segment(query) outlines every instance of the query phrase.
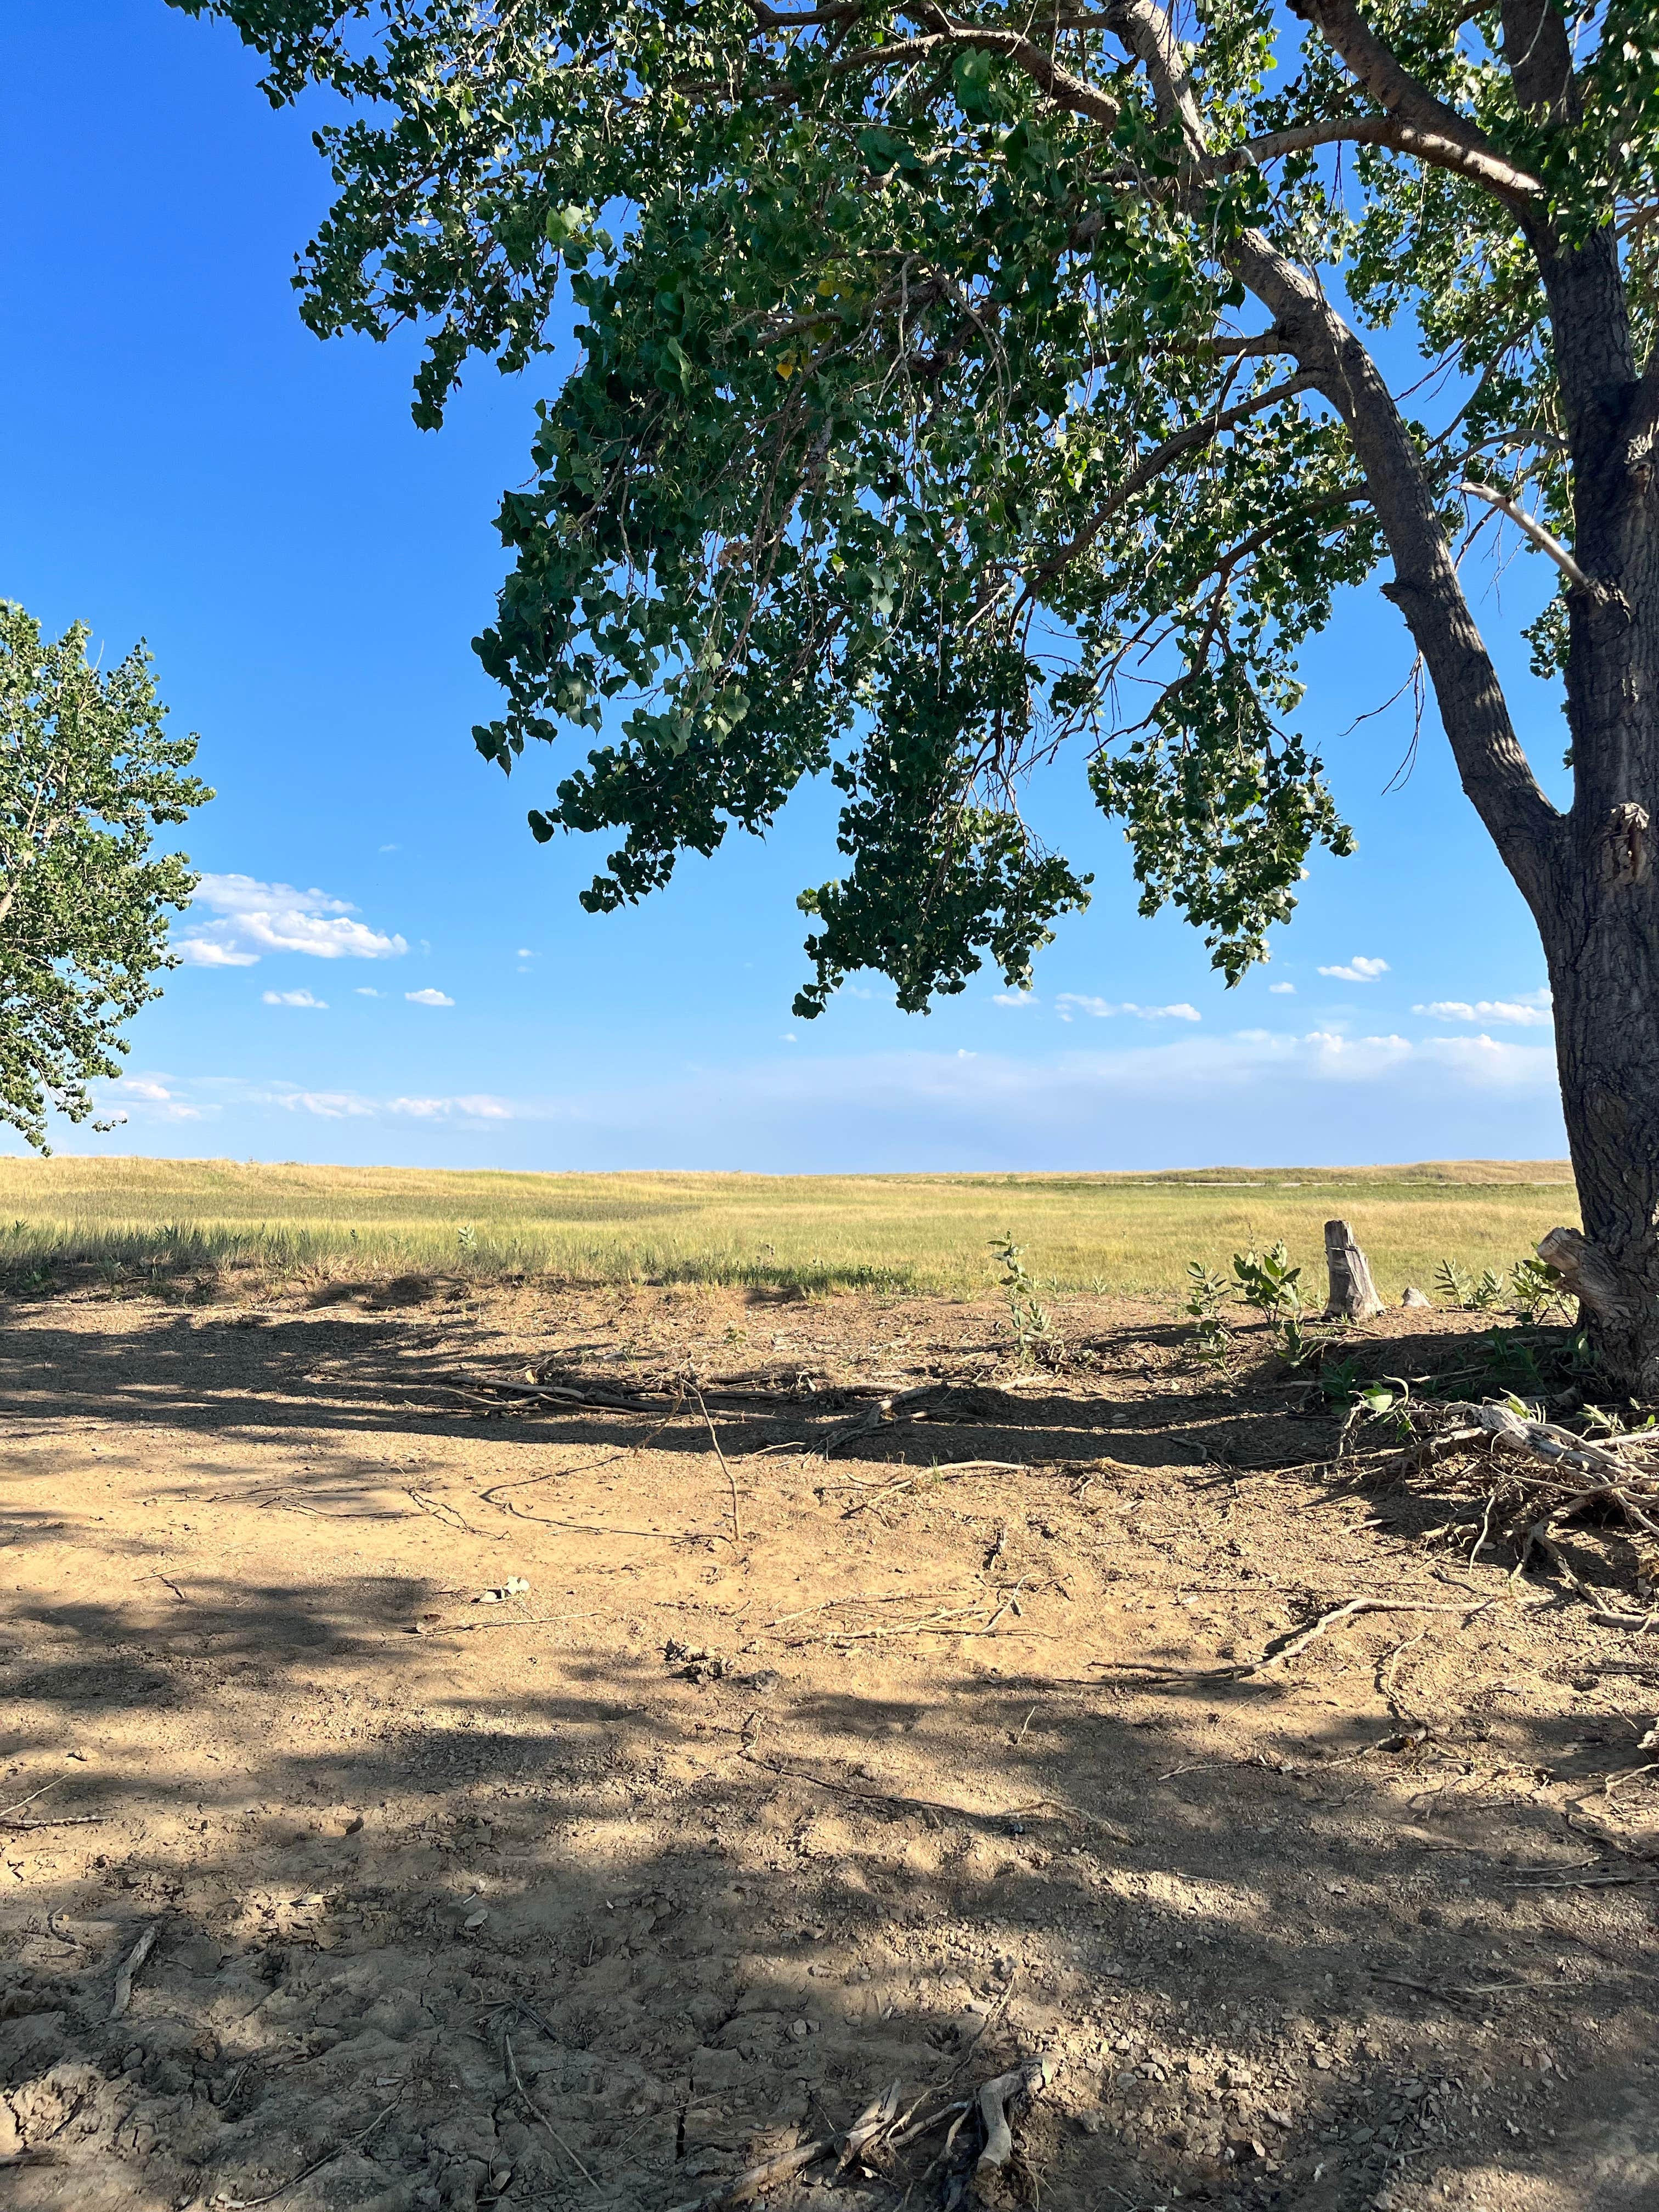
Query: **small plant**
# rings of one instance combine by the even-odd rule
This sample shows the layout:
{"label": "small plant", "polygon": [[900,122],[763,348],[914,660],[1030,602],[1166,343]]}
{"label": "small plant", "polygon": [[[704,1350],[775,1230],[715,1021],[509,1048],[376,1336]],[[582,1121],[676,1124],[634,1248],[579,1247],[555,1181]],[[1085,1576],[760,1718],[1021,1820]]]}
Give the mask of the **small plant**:
{"label": "small plant", "polygon": [[1458,1310],[1468,1310],[1474,1285],[1468,1274],[1449,1258],[1439,1261],[1433,1278],[1435,1291],[1442,1302]]}
{"label": "small plant", "polygon": [[463,1255],[470,1256],[476,1253],[477,1247],[477,1234],[475,1225],[469,1222],[459,1224],[457,1230],[457,1243]]}
{"label": "small plant", "polygon": [[1535,1326],[1546,1321],[1553,1311],[1558,1311],[1565,1322],[1568,1317],[1571,1297],[1557,1271],[1541,1261],[1529,1256],[1517,1261],[1510,1272],[1510,1285],[1512,1306],[1522,1325]]}
{"label": "small plant", "polygon": [[1508,1288],[1507,1278],[1487,1267],[1474,1278],[1450,1259],[1443,1259],[1437,1269],[1434,1279],[1436,1291],[1445,1304],[1463,1311],[1489,1311],[1504,1305]]}
{"label": "small plant", "polygon": [[1233,1255],[1232,1265],[1238,1296],[1243,1302],[1258,1310],[1272,1321],[1302,1313],[1302,1301],[1299,1288],[1300,1268],[1291,1264],[1286,1246],[1280,1240],[1263,1254],[1253,1247]]}
{"label": "small plant", "polygon": [[1352,1357],[1345,1359],[1327,1361],[1321,1368],[1318,1378],[1320,1389],[1328,1400],[1346,1410],[1351,1407],[1361,1386],[1358,1361]]}
{"label": "small plant", "polygon": [[1011,1325],[1023,1363],[1040,1352],[1053,1364],[1064,1352],[1049,1316],[1037,1299],[1037,1285],[1024,1267],[1023,1249],[1010,1236],[989,1240],[989,1249],[1001,1270],[1000,1286],[1008,1301]]}
{"label": "small plant", "polygon": [[1306,1364],[1318,1347],[1316,1342],[1308,1335],[1298,1314],[1281,1317],[1276,1323],[1280,1354],[1289,1366],[1294,1369]]}
{"label": "small plant", "polygon": [[1229,1333],[1221,1310],[1233,1293],[1226,1279],[1202,1263],[1193,1260],[1186,1268],[1189,1292],[1182,1311],[1194,1322],[1194,1332],[1200,1358],[1213,1364],[1225,1365]]}

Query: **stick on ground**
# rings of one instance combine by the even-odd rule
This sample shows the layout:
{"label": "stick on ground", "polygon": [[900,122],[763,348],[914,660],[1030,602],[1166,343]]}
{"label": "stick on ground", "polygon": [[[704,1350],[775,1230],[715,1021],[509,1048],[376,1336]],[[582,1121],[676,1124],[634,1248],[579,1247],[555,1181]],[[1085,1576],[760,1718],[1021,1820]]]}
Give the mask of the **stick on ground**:
{"label": "stick on ground", "polygon": [[144,1929],[125,1958],[116,1975],[110,2018],[117,2019],[125,2014],[131,2002],[135,1978],[153,1951],[160,1933],[160,1921],[152,1921]]}

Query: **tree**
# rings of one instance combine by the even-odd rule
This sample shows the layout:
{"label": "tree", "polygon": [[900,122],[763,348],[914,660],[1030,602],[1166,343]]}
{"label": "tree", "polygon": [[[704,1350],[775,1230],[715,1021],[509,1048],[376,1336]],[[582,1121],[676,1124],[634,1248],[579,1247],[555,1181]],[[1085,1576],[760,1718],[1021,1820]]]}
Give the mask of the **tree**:
{"label": "tree", "polygon": [[[762,832],[802,777],[828,773],[842,794],[843,878],[803,895],[814,972],[795,1009],[810,1017],[850,969],[883,969],[913,1009],[994,958],[1012,982],[1089,884],[1021,821],[1021,780],[1066,743],[1084,749],[1095,799],[1127,826],[1145,912],[1172,901],[1236,981],[1290,913],[1308,851],[1352,843],[1294,716],[1297,648],[1331,619],[1334,593],[1378,570],[1427,673],[1464,787],[1539,925],[1554,992],[1561,1084],[1585,1231],[1547,1239],[1619,1381],[1659,1394],[1659,892],[1651,846],[1659,769],[1659,23],[1636,0],[1193,0],[1178,19],[1146,0],[173,0],[231,20],[264,58],[274,103],[325,82],[352,105],[318,134],[339,194],[295,276],[318,332],[425,327],[416,420],[434,426],[469,356],[517,370],[548,345],[561,283],[581,312],[582,361],[538,411],[533,483],[505,496],[500,527],[517,561],[479,651],[507,705],[476,741],[503,769],[565,726],[601,734],[530,826],[622,833],[584,903],[608,909],[665,881],[679,850],[713,851],[732,824]],[[1575,796],[1562,814],[1536,782],[1458,575],[1462,539],[1509,521],[1553,568],[1554,598],[1529,633],[1537,668],[1564,683]]]}
{"label": "tree", "polygon": [[182,854],[151,855],[155,829],[178,823],[214,793],[181,772],[194,760],[196,738],[167,739],[146,652],[139,646],[107,674],[87,662],[88,626],[77,623],[52,643],[21,607],[0,600],[0,1119],[44,1152],[49,1111],[80,1123],[94,1111],[88,1083],[118,1075],[127,1045],[120,1027],[159,991],[155,972],[178,963],[168,953],[167,908],[185,906],[198,881]]}

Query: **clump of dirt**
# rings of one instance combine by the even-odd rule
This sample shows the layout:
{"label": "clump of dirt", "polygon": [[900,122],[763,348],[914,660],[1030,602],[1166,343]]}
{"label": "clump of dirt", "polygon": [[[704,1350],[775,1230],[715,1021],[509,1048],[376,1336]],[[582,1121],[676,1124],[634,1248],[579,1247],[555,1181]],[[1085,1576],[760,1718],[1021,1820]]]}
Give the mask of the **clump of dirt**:
{"label": "clump of dirt", "polygon": [[[1060,2211],[1185,2203],[1317,2212],[1630,2212],[1659,2200],[1653,2046],[1659,1795],[1642,1741],[1659,1706],[1659,1647],[1601,1626],[1559,1576],[1448,1537],[1463,1497],[1443,1467],[1376,1482],[1337,1447],[1342,1409],[1265,1356],[1228,1381],[1152,1306],[1055,1301],[1058,1368],[1024,1373],[993,1304],[840,1298],[781,1305],[733,1291],[380,1291],[323,1306],[296,1292],[248,1314],[82,1293],[13,1306],[0,1370],[9,1503],[2,1650],[8,1722],[0,1813],[0,2151],[20,2209],[681,2207],[753,2165],[843,2130],[893,2082],[927,2128],[897,2148],[810,2165],[768,2196],[783,2212],[967,2202],[980,2123],[947,2129],[981,2082],[1030,2059],[1052,2062],[994,2193]],[[1348,1354],[1372,1373],[1468,1361],[1469,1323],[1426,1314],[1355,1331]],[[1296,1633],[1358,1597],[1381,1601],[1304,1644]],[[120,1963],[154,1933],[124,2009],[114,2007]]]}

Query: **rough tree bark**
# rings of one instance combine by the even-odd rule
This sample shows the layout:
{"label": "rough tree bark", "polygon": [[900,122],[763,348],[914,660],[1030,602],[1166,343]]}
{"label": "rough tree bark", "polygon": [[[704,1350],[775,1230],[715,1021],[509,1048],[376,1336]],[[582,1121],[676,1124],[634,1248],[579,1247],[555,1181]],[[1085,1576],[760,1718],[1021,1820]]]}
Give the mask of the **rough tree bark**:
{"label": "rough tree bark", "polygon": [[1377,1295],[1366,1257],[1356,1240],[1350,1224],[1340,1218],[1326,1222],[1324,1234],[1329,1288],[1325,1318],[1366,1319],[1382,1311],[1382,1302]]}

